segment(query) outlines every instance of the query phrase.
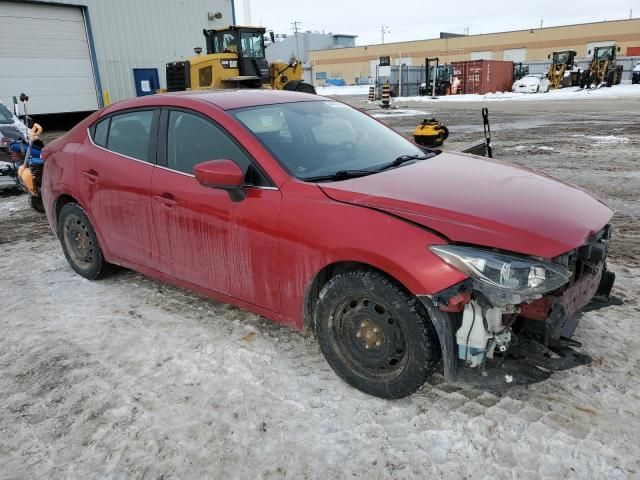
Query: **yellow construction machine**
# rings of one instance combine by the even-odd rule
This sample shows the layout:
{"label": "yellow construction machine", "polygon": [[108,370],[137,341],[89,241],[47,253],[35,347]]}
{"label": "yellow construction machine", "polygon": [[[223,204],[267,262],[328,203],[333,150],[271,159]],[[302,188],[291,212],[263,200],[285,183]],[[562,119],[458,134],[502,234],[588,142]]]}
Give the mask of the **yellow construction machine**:
{"label": "yellow construction machine", "polygon": [[303,81],[303,64],[295,58],[288,63],[282,62],[268,63],[265,57],[265,47],[264,36],[267,29],[260,27],[230,26],[222,30],[202,30],[206,40],[206,54],[202,54],[202,48],[194,48],[196,55],[185,61],[170,62],[166,66],[167,92],[191,89],[258,88],[266,88],[316,93],[313,85]]}
{"label": "yellow construction machine", "polygon": [[[593,57],[590,64],[590,68],[582,73],[581,84],[581,88],[591,88],[592,86],[598,88],[605,84],[608,87],[620,84],[623,70],[623,66],[617,64],[616,58],[616,54],[620,51],[620,47],[614,45],[609,46],[597,47],[593,47]],[[591,50],[587,53],[591,54]]]}
{"label": "yellow construction machine", "polygon": [[547,74],[547,77],[550,83],[550,87],[554,89],[563,88],[573,86],[579,86],[581,78],[581,70],[577,67],[575,59],[577,52],[574,50],[569,50],[565,51],[557,51],[547,57],[552,59],[552,63]]}

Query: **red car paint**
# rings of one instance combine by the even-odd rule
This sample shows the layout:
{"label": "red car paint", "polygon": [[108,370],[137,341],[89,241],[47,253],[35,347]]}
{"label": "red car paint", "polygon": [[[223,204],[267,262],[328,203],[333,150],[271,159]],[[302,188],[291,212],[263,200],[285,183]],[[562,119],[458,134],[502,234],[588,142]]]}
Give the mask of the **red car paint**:
{"label": "red car paint", "polygon": [[[304,326],[305,300],[314,279],[325,268],[338,262],[357,262],[375,267],[395,278],[414,294],[434,294],[463,280],[466,276],[427,250],[427,246],[453,240],[550,258],[580,245],[590,233],[601,228],[612,215],[609,209],[580,190],[524,170],[464,155],[444,154],[422,162],[362,178],[323,184],[306,183],[290,176],[251,133],[227,113],[227,109],[284,102],[327,100],[321,97],[299,93],[245,90],[151,96],[120,102],[92,115],[45,149],[45,166],[42,190],[48,221],[56,233],[57,213],[63,201],[73,198],[85,210],[95,229],[106,260],[300,328]],[[87,130],[98,118],[119,110],[149,106],[169,106],[192,110],[213,119],[235,138],[267,173],[275,188],[246,188],[246,198],[234,203],[226,191],[202,186],[194,177],[112,153],[93,144]]]}

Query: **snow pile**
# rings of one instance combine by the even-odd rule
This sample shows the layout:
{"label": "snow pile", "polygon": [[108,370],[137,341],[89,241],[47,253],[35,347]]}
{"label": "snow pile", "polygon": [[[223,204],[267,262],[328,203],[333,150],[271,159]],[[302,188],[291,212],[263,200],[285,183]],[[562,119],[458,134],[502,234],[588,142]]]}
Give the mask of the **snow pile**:
{"label": "snow pile", "polygon": [[329,96],[359,95],[368,95],[369,91],[370,85],[354,85],[350,86],[334,86],[316,87],[316,91],[318,95]]}
{"label": "snow pile", "polygon": [[433,114],[423,111],[419,110],[405,109],[390,109],[388,110],[384,110],[378,113],[371,114],[371,116],[378,118],[399,117],[407,117],[422,116],[427,117]]}
{"label": "snow pile", "polygon": [[585,135],[577,134],[572,137],[579,137],[587,139],[592,140],[594,144],[599,145],[624,144],[630,143],[630,139],[626,137],[619,137],[612,135],[601,136],[593,135]]}
{"label": "snow pile", "polygon": [[434,100],[430,96],[400,97],[394,99],[395,102],[411,101],[412,102],[471,102],[500,101],[551,101],[568,100],[616,98],[633,97],[640,98],[640,85],[632,85],[618,85],[610,88],[604,87],[596,89],[584,90],[574,87],[552,90],[547,93],[542,93],[532,94],[505,92],[491,93],[484,95],[473,94],[441,96]]}

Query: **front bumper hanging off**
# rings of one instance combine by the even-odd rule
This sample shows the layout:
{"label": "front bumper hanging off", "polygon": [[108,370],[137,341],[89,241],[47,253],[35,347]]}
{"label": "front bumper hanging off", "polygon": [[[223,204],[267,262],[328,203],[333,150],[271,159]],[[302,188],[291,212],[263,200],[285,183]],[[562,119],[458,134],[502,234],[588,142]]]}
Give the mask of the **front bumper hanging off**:
{"label": "front bumper hanging off", "polygon": [[531,303],[522,305],[522,314],[528,318],[527,328],[517,335],[517,341],[501,356],[487,360],[482,367],[470,367],[457,356],[458,349],[455,336],[459,323],[459,315],[440,310],[439,296],[419,296],[436,328],[442,351],[445,380],[450,383],[463,383],[485,388],[502,388],[512,385],[521,385],[534,383],[546,380],[555,371],[560,371],[591,363],[591,357],[574,350],[582,346],[579,342],[570,339],[586,307],[600,308],[609,305],[610,294],[616,275],[607,271],[603,260],[595,272],[586,274],[563,292],[561,296],[553,297],[549,296]]}

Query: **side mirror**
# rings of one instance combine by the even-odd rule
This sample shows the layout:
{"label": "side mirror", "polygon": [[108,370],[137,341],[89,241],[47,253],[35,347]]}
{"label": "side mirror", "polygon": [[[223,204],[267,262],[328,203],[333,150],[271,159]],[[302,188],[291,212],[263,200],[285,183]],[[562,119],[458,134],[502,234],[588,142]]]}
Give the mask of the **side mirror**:
{"label": "side mirror", "polygon": [[548,59],[551,59],[551,54],[548,54]]}
{"label": "side mirror", "polygon": [[275,35],[273,31],[270,31],[269,33],[270,39],[272,44],[275,43]]}
{"label": "side mirror", "polygon": [[621,47],[618,46],[617,48],[617,52],[620,52],[621,51]]}
{"label": "side mirror", "polygon": [[242,201],[246,197],[246,193],[243,187],[244,177],[244,173],[236,163],[230,160],[223,159],[202,162],[194,166],[194,172],[196,180],[205,187],[225,190],[228,192],[230,199],[234,202]]}

